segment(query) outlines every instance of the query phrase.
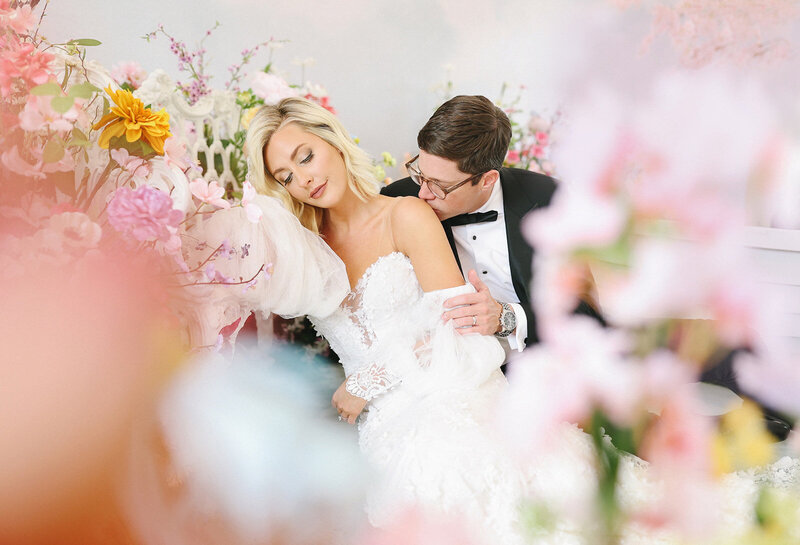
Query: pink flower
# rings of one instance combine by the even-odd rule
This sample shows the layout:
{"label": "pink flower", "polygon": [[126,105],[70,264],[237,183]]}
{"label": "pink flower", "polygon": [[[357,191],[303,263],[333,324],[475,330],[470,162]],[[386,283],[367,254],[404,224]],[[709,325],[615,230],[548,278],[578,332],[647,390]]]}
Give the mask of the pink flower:
{"label": "pink flower", "polygon": [[551,204],[547,208],[535,211],[524,220],[523,227],[525,235],[536,247],[558,252],[580,247],[593,246],[603,246],[614,242],[621,234],[628,220],[627,212],[619,200],[591,194],[582,189],[563,186],[556,194]]}
{"label": "pink flower", "polygon": [[399,514],[396,520],[381,529],[372,529],[363,540],[359,541],[357,545],[470,545],[475,543],[470,534],[461,521],[443,515],[435,516],[424,513],[419,507]]}
{"label": "pink flower", "polygon": [[520,155],[518,151],[514,150],[509,150],[506,156],[506,162],[510,164],[514,164],[518,163],[520,159]]}
{"label": "pink flower", "polygon": [[164,148],[165,153],[164,155],[167,165],[176,167],[182,170],[186,170],[190,166],[194,164],[186,149],[186,145],[175,136],[172,136],[165,141]]}
{"label": "pink flower", "polygon": [[118,63],[112,68],[111,75],[119,84],[126,83],[130,85],[133,89],[137,89],[147,77],[147,73],[137,61],[130,61]]}
{"label": "pink flower", "polygon": [[252,78],[252,89],[254,94],[263,99],[267,105],[276,104],[284,98],[297,96],[297,92],[289,86],[285,80],[275,75],[262,72],[256,72]]}
{"label": "pink flower", "polygon": [[[745,353],[737,356],[735,366],[737,377],[744,390],[762,400],[769,405],[793,415],[800,416],[800,369],[796,357],[792,357],[791,351],[787,349],[780,351],[773,349],[759,357]],[[765,346],[762,351],[767,351]]]}
{"label": "pink flower", "polygon": [[130,155],[126,149],[122,148],[110,150],[110,156],[125,170],[134,175],[146,177],[150,174],[151,170],[149,163],[142,158],[134,155]]}
{"label": "pink flower", "polygon": [[549,134],[546,132],[542,131],[538,131],[535,133],[535,137],[538,144],[542,146],[546,146],[548,144],[549,138]]}
{"label": "pink flower", "polygon": [[13,84],[20,79],[24,86],[29,87],[45,83],[51,79],[50,63],[55,59],[52,54],[40,51],[32,44],[22,44],[16,41],[5,38],[0,41],[0,96],[8,96],[11,92]]}
{"label": "pink flower", "polygon": [[549,121],[544,118],[537,115],[533,115],[529,121],[528,125],[528,129],[533,133],[546,132],[550,130],[551,125]]}
{"label": "pink flower", "polygon": [[259,206],[252,202],[256,195],[256,191],[249,181],[245,180],[243,187],[243,195],[241,203],[245,210],[249,221],[256,223],[260,220],[263,214],[263,210]]}
{"label": "pink flower", "polygon": [[198,178],[188,184],[192,194],[203,203],[211,204],[224,209],[230,208],[230,203],[224,199],[225,189],[219,186],[218,181],[206,182],[203,178]]}
{"label": "pink flower", "polygon": [[541,145],[533,144],[529,149],[527,153],[533,157],[542,158],[545,153],[545,148]]}
{"label": "pink flower", "polygon": [[163,242],[168,249],[180,248],[180,240],[176,233],[184,215],[181,211],[172,208],[172,199],[165,193],[146,185],[133,190],[126,187],[118,188],[108,206],[107,212],[110,224],[118,231],[128,233],[138,240],[143,241],[157,240]]}
{"label": "pink flower", "polygon": [[8,27],[18,34],[26,34],[32,28],[36,21],[31,7],[27,5],[11,9],[9,0],[5,0],[0,3],[0,27]]}
{"label": "pink flower", "polygon": [[74,170],[75,166],[75,162],[71,153],[67,152],[59,161],[52,163],[44,163],[42,159],[43,152],[43,148],[33,147],[28,149],[29,153],[33,156],[34,163],[30,163],[20,155],[19,150],[15,144],[11,149],[3,152],[0,159],[5,166],[11,171],[26,177],[31,177],[37,179],[44,179],[48,173],[57,172],[63,172]]}

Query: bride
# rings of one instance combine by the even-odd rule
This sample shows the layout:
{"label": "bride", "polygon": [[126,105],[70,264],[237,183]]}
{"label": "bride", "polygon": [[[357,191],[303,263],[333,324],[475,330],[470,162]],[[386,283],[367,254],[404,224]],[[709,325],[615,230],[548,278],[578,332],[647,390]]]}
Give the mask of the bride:
{"label": "bride", "polygon": [[377,469],[378,477],[367,504],[371,523],[384,526],[408,503],[466,518],[490,542],[514,543],[517,539],[515,506],[522,492],[523,476],[494,444],[484,421],[506,380],[500,370],[505,354],[495,337],[455,334],[453,324],[442,322],[443,300],[475,289],[465,284],[438,218],[425,203],[413,197],[393,198],[379,195],[368,156],[355,145],[339,121],[326,110],[304,99],[288,98],[274,106],[263,106],[250,123],[247,140],[253,185],[261,192],[280,199],[307,229],[319,234],[343,261],[351,289],[333,315],[310,318],[341,359],[346,378],[331,400],[343,420],[358,425],[361,450]]}

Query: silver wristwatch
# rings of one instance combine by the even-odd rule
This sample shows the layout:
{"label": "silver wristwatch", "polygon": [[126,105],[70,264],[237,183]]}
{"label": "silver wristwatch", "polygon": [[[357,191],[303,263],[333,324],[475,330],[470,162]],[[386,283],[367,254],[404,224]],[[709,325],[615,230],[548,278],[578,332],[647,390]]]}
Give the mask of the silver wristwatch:
{"label": "silver wristwatch", "polygon": [[498,337],[507,337],[516,329],[517,323],[516,316],[512,307],[507,303],[503,302],[499,302],[502,308],[500,316],[500,325],[501,327],[500,331],[495,334]]}

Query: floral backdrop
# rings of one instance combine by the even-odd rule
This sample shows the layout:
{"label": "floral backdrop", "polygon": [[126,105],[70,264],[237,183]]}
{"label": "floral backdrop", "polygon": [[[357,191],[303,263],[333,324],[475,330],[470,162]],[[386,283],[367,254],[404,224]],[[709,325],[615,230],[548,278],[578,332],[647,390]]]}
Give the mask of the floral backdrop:
{"label": "floral backdrop", "polygon": [[[615,543],[626,525],[664,529],[680,543],[797,543],[800,520],[799,499],[772,482],[761,482],[753,517],[743,537],[727,537],[724,523],[703,517],[702,503],[714,501],[714,486],[732,471],[752,471],[800,449],[796,434],[780,445],[767,433],[760,406],[747,398],[717,419],[703,414],[690,390],[707,367],[731,356],[746,394],[790,419],[800,414],[797,353],[773,332],[787,302],[772,300],[758,287],[743,245],[742,228],[754,216],[774,227],[797,230],[800,204],[784,197],[798,194],[798,137],[773,107],[768,87],[728,72],[725,67],[783,62],[797,51],[786,24],[797,18],[798,5],[790,0],[705,2],[688,0],[643,2],[615,0],[603,4],[611,18],[639,9],[651,14],[652,27],[631,29],[642,36],[641,57],[659,42],[673,47],[678,63],[647,82],[642,98],[628,102],[601,85],[586,86],[567,107],[546,116],[522,110],[520,89],[504,84],[495,100],[512,118],[512,139],[505,165],[557,176],[562,186],[551,206],[526,219],[525,232],[537,249],[533,299],[544,326],[541,344],[530,348],[509,365],[510,392],[496,414],[497,428],[520,456],[546,456],[556,424],[573,421],[593,436],[598,471],[584,499],[568,505],[522,504],[532,541],[561,520],[577,521],[597,543]],[[0,504],[0,532],[22,542],[57,525],[47,513],[70,514],[82,541],[157,542],[159,522],[140,515],[148,492],[133,494],[135,478],[118,476],[130,451],[146,440],[130,432],[193,354],[243,349],[236,336],[252,313],[266,321],[265,286],[282,264],[265,261],[259,248],[219,235],[215,218],[234,218],[243,231],[264,223],[264,213],[248,180],[243,137],[256,108],[288,96],[304,96],[337,113],[324,86],[305,79],[313,61],[300,61],[301,81],[289,83],[273,60],[275,51],[293,44],[274,38],[242,51],[222,88],[208,74],[207,30],[193,49],[161,25],[145,37],[155,47],[168,47],[177,60],[178,81],[161,69],[147,74],[135,60],[122,59],[109,70],[91,58],[98,41],[87,37],[52,43],[38,31],[48,2],[0,0],[0,273],[4,306],[0,339],[9,356],[0,368],[13,387],[0,403],[0,415],[17,414],[16,424],[0,426],[1,444],[15,446],[0,458],[0,475],[11,492]],[[306,450],[287,444],[273,447],[302,471],[317,464],[329,471],[305,488],[279,478],[273,494],[324,498],[314,506],[317,526],[294,521],[261,526],[223,490],[207,501],[231,508],[209,525],[208,543],[248,534],[253,542],[279,543],[283,532],[322,544],[328,523],[359,513],[358,489],[339,506],[336,484],[324,475],[358,473],[357,459],[339,464],[299,456]],[[312,394],[281,397],[297,375],[283,374],[266,391],[285,420],[297,423],[298,443],[317,441],[315,450],[349,452],[337,435],[312,423],[325,411],[311,403]],[[455,521],[429,519],[412,509],[393,529],[357,532],[359,543],[470,543]],[[636,510],[617,502],[618,470],[624,451],[642,456],[667,483],[660,501]],[[588,269],[602,286],[600,304],[613,327],[603,328],[570,315]],[[276,329],[322,353],[327,349],[297,320]],[[387,151],[375,162],[376,178],[383,181],[398,162]],[[183,477],[160,468],[160,485],[179,491]],[[262,349],[285,363],[300,359],[273,346]],[[119,482],[138,502],[118,500]],[[36,509],[47,496],[54,509]],[[70,428],[68,438],[49,431]]]}

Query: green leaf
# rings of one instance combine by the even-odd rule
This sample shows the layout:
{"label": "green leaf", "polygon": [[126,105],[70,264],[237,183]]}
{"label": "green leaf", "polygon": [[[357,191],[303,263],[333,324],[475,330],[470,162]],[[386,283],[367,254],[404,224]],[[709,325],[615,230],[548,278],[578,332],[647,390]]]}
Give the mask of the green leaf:
{"label": "green leaf", "polygon": [[103,43],[95,39],[74,39],[67,42],[68,45],[91,46],[97,46]]}
{"label": "green leaf", "polygon": [[66,145],[71,146],[88,146],[89,142],[87,136],[83,132],[76,128],[73,128],[71,137]]}
{"label": "green leaf", "polygon": [[91,98],[92,94],[101,90],[90,83],[86,82],[74,85],[68,90],[68,96],[74,98],[80,98],[87,99]]}
{"label": "green leaf", "polygon": [[53,109],[57,112],[62,114],[67,112],[74,104],[74,97],[68,97],[56,96],[51,99],[51,105]]}
{"label": "green leaf", "polygon": [[63,141],[59,138],[49,139],[44,148],[42,158],[45,163],[53,163],[57,162],[63,158],[65,153]]}
{"label": "green leaf", "polygon": [[61,94],[61,88],[55,82],[49,82],[33,87],[30,92],[32,95],[41,96],[52,96]]}
{"label": "green leaf", "polygon": [[103,109],[102,116],[104,116],[108,114],[110,109],[110,103],[107,97],[103,95]]}

